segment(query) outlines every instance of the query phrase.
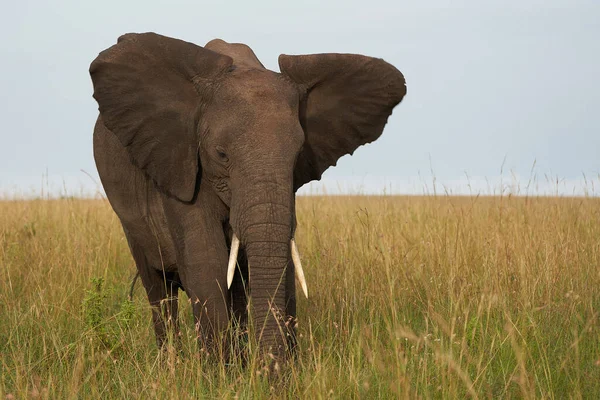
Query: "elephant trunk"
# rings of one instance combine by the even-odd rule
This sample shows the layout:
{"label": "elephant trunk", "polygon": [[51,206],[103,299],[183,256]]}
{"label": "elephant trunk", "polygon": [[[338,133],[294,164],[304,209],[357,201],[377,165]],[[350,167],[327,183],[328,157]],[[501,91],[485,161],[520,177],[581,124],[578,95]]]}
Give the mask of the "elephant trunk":
{"label": "elephant trunk", "polygon": [[293,339],[293,328],[289,322],[289,316],[295,316],[295,293],[293,267],[291,255],[290,241],[295,223],[293,190],[290,181],[272,179],[267,182],[249,184],[253,188],[245,192],[246,197],[237,209],[238,212],[232,224],[236,230],[247,255],[249,272],[249,289],[252,307],[251,312],[255,335],[261,350],[278,358],[284,355],[288,342]]}

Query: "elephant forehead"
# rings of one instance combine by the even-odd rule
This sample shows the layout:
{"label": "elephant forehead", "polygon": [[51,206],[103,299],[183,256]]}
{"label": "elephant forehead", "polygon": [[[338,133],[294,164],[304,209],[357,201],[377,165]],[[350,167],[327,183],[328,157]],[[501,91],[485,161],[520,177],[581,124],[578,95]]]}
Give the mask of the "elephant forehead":
{"label": "elephant forehead", "polygon": [[289,109],[296,108],[299,100],[298,92],[296,88],[278,74],[267,70],[247,70],[245,71],[235,71],[230,74],[229,78],[220,90],[221,98],[226,99],[229,104],[235,103],[239,107],[254,109],[275,108]]}
{"label": "elephant forehead", "polygon": [[[244,71],[234,70],[228,74],[227,78],[221,81],[207,108],[202,121],[209,127],[206,131],[222,140],[224,136],[229,140],[246,140],[253,137],[260,141],[269,140],[280,143],[289,143],[290,133],[295,131],[294,136],[300,143],[304,138],[298,117],[299,94],[295,86],[280,75],[271,71],[248,70]],[[280,141],[274,139],[284,133],[287,139]]]}

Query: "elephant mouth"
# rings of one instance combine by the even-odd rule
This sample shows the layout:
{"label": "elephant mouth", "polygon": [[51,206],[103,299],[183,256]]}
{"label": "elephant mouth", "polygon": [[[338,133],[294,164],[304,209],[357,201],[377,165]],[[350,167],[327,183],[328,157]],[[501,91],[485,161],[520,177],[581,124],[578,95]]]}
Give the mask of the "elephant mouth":
{"label": "elephant mouth", "polygon": [[[297,245],[293,236],[290,240],[291,257],[294,265],[295,275],[301,286],[303,292],[308,300],[308,290]],[[230,251],[227,272],[227,288],[230,289],[234,277],[237,264],[237,259],[240,245],[240,241],[234,231],[232,238]]]}

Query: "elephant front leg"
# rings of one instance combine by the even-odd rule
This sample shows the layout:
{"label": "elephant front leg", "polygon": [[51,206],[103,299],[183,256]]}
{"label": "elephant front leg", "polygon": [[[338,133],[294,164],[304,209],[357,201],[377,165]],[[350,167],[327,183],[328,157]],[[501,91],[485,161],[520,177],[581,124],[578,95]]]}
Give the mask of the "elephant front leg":
{"label": "elephant front leg", "polygon": [[231,338],[231,351],[235,354],[235,358],[241,360],[243,365],[247,360],[248,324],[248,264],[244,249],[239,252],[235,274],[229,291],[231,310],[232,326],[233,330]]}
{"label": "elephant front leg", "polygon": [[285,333],[287,337],[288,350],[293,354],[295,354],[297,344],[296,329],[297,322],[296,315],[296,299],[295,276],[295,267],[291,259],[289,259],[286,270],[286,294],[285,298],[286,304]]}
{"label": "elephant front leg", "polygon": [[179,276],[183,287],[190,300],[193,310],[200,351],[206,355],[216,355],[225,359],[229,359],[229,342],[227,338],[227,329],[229,325],[229,316],[230,300],[226,280],[226,272],[228,261],[228,250],[223,229],[222,217],[207,205],[208,200],[199,198],[198,202],[204,207],[183,204],[175,201],[167,207],[168,211],[167,217],[170,228],[174,233],[176,244]]}
{"label": "elephant front leg", "polygon": [[218,270],[219,266],[205,263],[196,268],[191,267],[187,268],[183,282],[187,294],[191,302],[200,352],[204,355],[215,355],[226,360],[229,358],[229,343],[227,335],[227,329],[229,325],[229,304],[225,279],[214,276],[214,271]]}
{"label": "elephant front leg", "polygon": [[235,274],[229,291],[230,297],[232,317],[234,318],[235,322],[242,331],[247,328],[248,318],[248,270],[247,259],[243,250],[239,252]]}

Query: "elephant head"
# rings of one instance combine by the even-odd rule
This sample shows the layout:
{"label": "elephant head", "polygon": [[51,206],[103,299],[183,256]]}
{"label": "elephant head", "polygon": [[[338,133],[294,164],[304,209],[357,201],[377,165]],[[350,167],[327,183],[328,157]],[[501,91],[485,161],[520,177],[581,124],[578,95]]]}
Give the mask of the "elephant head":
{"label": "elephant head", "polygon": [[294,296],[281,284],[292,255],[295,262],[299,262],[293,239],[295,231],[295,191],[309,181],[316,180],[343,155],[352,154],[357,147],[375,140],[380,136],[393,109],[406,93],[404,76],[394,67],[380,59],[348,54],[281,55],[279,59],[280,73],[265,69],[248,46],[213,40],[204,47],[151,33],[124,35],[92,63],[90,70],[94,85],[94,92],[104,123],[118,138],[128,152],[132,162],[146,174],[164,194],[194,205],[200,190],[210,191],[229,210],[228,221],[234,233],[233,251],[237,250],[238,237],[247,256],[250,276],[249,285],[255,326],[263,326],[260,342],[263,347],[281,348],[279,324],[284,318],[287,297]]}

